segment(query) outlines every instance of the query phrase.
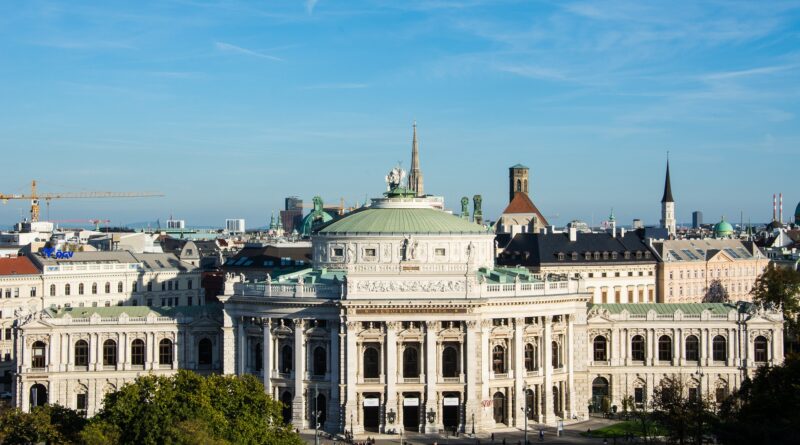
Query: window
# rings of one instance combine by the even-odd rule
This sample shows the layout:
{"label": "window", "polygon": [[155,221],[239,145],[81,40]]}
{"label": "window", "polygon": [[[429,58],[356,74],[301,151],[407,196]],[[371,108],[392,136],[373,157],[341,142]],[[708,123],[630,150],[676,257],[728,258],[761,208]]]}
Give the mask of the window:
{"label": "window", "polygon": [[36,341],[32,346],[32,368],[45,368],[46,364],[46,346],[44,342],[40,341]]}
{"label": "window", "polygon": [[767,362],[768,354],[768,343],[767,339],[763,336],[758,336],[754,341],[754,358],[755,362],[762,363]]}
{"label": "window", "polygon": [[253,352],[254,368],[257,373],[263,370],[263,348],[261,343],[257,341],[253,346],[254,351]]}
{"label": "window", "polygon": [[70,294],[70,284],[66,284],[65,287],[65,295],[69,296]]}
{"label": "window", "polygon": [[406,346],[403,351],[403,378],[414,378],[419,376],[419,366],[418,351],[417,347],[411,346]]}
{"label": "window", "polygon": [[721,386],[716,388],[715,394],[716,402],[717,403],[719,404],[723,402],[727,399],[728,395],[727,387],[723,386]]}
{"label": "window", "polygon": [[124,286],[122,281],[118,282],[117,291],[118,293],[122,293],[124,289]]}
{"label": "window", "polygon": [[535,371],[538,367],[537,353],[537,349],[534,344],[530,343],[525,343],[524,355],[525,367],[526,371],[530,372]]}
{"label": "window", "polygon": [[502,374],[506,372],[505,361],[505,349],[502,345],[497,345],[493,348],[492,357],[492,368],[494,373]]}
{"label": "window", "polygon": [[36,297],[37,293],[37,291],[35,287],[30,289],[30,297]]}
{"label": "window", "polygon": [[50,287],[50,296],[55,296],[56,294],[56,286],[53,284],[51,284]]}
{"label": "window", "polygon": [[97,283],[92,283],[91,292],[93,294],[97,294],[98,292],[98,288]]}
{"label": "window", "polygon": [[659,338],[658,343],[658,357],[659,361],[672,361],[672,341],[670,336],[664,335]]}
{"label": "window", "polygon": [[[198,365],[211,365],[212,361],[212,344],[211,340],[207,338],[204,338],[199,341],[198,346]],[[291,355],[291,349],[290,352]]]}
{"label": "window", "polygon": [[161,285],[161,289],[162,291],[166,291],[166,282],[162,282]]}
{"label": "window", "polygon": [[596,336],[593,341],[594,361],[607,361],[607,339],[603,336]]}
{"label": "window", "polygon": [[138,292],[138,282],[134,281],[132,284],[132,292]]}
{"label": "window", "polygon": [[12,328],[5,328],[5,340],[11,340],[12,338]]}
{"label": "window", "polygon": [[635,361],[645,361],[645,342],[643,336],[639,335],[635,335],[631,340],[631,359]]}
{"label": "window", "polygon": [[565,259],[565,254],[560,252],[559,254],[558,252],[558,260],[560,261],[564,261]]}
{"label": "window", "polygon": [[291,346],[287,344],[282,347],[281,350],[279,366],[279,372],[287,374],[291,372],[293,368],[292,354],[292,350]]}
{"label": "window", "polygon": [[727,358],[727,340],[722,336],[718,335],[713,338],[712,348],[713,360],[716,361],[725,361]]}
{"label": "window", "polygon": [[143,366],[145,361],[145,344],[143,340],[139,339],[134,339],[131,344],[131,361],[132,365],[139,366]]}
{"label": "window", "polygon": [[173,362],[173,344],[171,340],[164,338],[159,343],[159,365],[171,365]]}
{"label": "window", "polygon": [[76,410],[85,412],[87,409],[87,405],[88,395],[85,393],[80,393],[76,394]]}
{"label": "window", "polygon": [[333,251],[333,255],[331,255],[335,257],[339,257],[343,256],[344,252],[343,248],[334,248]]}
{"label": "window", "polygon": [[74,365],[84,367],[88,366],[89,351],[88,347],[88,343],[84,340],[79,340],[75,343],[74,350]]}
{"label": "window", "polygon": [[443,248],[435,248],[434,250],[435,256],[439,256],[442,257],[446,255],[446,250]]}
{"label": "window", "polygon": [[188,279],[187,282],[187,289],[191,290],[192,288],[193,290],[193,283],[192,279]]}
{"label": "window", "polygon": [[608,303],[608,295],[607,290],[603,289],[601,293],[602,299],[602,303],[604,304]]}
{"label": "window", "polygon": [[313,369],[314,375],[319,376],[324,376],[327,371],[327,354],[325,348],[318,345],[314,350],[313,355]]}
{"label": "window", "polygon": [[188,298],[187,296],[187,306],[192,306],[193,304],[193,297],[189,296]]}
{"label": "window", "polygon": [[558,343],[554,340],[551,345],[552,353],[552,367],[555,368],[560,368],[561,366],[560,348]]}
{"label": "window", "polygon": [[687,361],[695,361],[695,362],[699,360],[699,341],[697,337],[693,335],[691,335],[686,338],[685,342],[685,346],[686,350],[685,352]]}
{"label": "window", "polygon": [[103,344],[103,366],[116,366],[117,362],[117,344],[114,340],[108,339]]}
{"label": "window", "polygon": [[363,372],[364,378],[375,379],[380,378],[380,355],[377,347],[373,346],[370,346],[365,348],[363,355]]}
{"label": "window", "polygon": [[691,401],[695,401],[699,399],[699,392],[697,387],[690,387],[688,390],[688,399]]}
{"label": "window", "polygon": [[443,349],[442,356],[442,376],[444,377],[451,378],[458,377],[459,373],[459,369],[458,365],[459,361],[457,348],[453,346],[448,346]]}
{"label": "window", "polygon": [[372,248],[367,248],[363,250],[366,257],[375,257],[376,255],[376,249]]}
{"label": "window", "polygon": [[173,289],[173,283],[172,281],[168,281],[167,284],[167,290],[172,291]]}
{"label": "window", "polygon": [[78,293],[79,295],[83,295],[84,293],[84,284],[82,283],[80,283],[78,289]]}
{"label": "window", "polygon": [[152,281],[147,283],[147,290],[148,292],[152,291]]}
{"label": "window", "polygon": [[640,406],[644,404],[644,388],[642,387],[638,387],[634,388],[634,403],[638,406]]}

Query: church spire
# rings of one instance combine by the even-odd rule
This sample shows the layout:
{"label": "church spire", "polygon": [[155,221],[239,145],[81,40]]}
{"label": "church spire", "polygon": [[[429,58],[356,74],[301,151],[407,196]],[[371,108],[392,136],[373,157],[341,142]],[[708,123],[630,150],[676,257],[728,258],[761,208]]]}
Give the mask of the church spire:
{"label": "church spire", "polygon": [[667,163],[665,183],[664,192],[661,202],[663,203],[668,202],[674,202],[671,189],[670,175],[669,166],[669,159],[667,159]]}
{"label": "church spire", "polygon": [[412,151],[411,165],[408,180],[408,188],[414,191],[417,196],[424,196],[424,188],[423,175],[420,168],[419,151],[417,135],[417,125],[415,120],[413,126]]}

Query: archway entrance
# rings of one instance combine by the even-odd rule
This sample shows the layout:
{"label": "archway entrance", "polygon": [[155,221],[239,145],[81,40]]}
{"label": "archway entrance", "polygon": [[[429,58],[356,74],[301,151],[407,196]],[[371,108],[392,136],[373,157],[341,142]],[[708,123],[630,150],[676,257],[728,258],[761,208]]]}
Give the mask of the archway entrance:
{"label": "archway entrance", "polygon": [[494,394],[493,399],[493,415],[495,423],[506,423],[506,398],[504,394],[498,391]]}
{"label": "archway entrance", "polygon": [[380,424],[380,398],[378,394],[365,394],[363,401],[363,425],[365,431],[374,432],[379,432]]}
{"label": "archway entrance", "polygon": [[[317,412],[313,417],[317,417],[317,423],[319,424],[319,428],[324,428],[325,423],[327,415],[327,403],[326,398],[324,394],[319,394],[316,398],[316,404],[315,408]],[[316,415],[318,412],[318,416]]]}
{"label": "archway entrance", "polygon": [[609,395],[609,385],[608,380],[603,377],[596,377],[592,383],[592,412],[595,413],[602,414],[609,408],[604,406],[604,401]]}
{"label": "archway entrance", "polygon": [[458,428],[460,423],[460,394],[456,392],[443,393],[443,398],[442,419],[444,428],[448,431],[452,431]]}
{"label": "archway entrance", "polygon": [[282,393],[280,400],[283,405],[282,411],[282,415],[284,423],[291,423],[292,417],[292,395],[288,390]]}
{"label": "archway entrance", "polygon": [[419,431],[420,423],[420,393],[403,393],[403,425],[406,430],[411,431]]}
{"label": "archway entrance", "polygon": [[47,390],[45,386],[37,383],[33,385],[30,389],[30,407],[32,408],[45,405],[48,401],[48,397]]}

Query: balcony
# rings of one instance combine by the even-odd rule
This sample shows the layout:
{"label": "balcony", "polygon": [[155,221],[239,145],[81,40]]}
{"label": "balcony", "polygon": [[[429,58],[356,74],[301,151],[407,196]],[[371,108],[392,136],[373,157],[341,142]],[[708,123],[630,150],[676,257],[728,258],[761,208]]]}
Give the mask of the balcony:
{"label": "balcony", "polygon": [[404,377],[400,379],[401,384],[402,383],[412,383],[416,384],[420,383],[421,379],[422,378],[418,376],[416,377]]}

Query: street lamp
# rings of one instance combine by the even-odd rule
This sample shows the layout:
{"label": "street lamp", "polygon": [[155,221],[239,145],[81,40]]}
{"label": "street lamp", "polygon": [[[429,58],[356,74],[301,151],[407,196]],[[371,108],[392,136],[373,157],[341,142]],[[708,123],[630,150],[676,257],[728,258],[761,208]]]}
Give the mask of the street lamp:
{"label": "street lamp", "polygon": [[702,381],[704,374],[702,370],[700,361],[698,359],[698,367],[695,374],[698,376],[697,398],[695,402],[697,405],[698,439],[698,443],[701,445],[703,441],[702,436],[702,408],[703,410],[702,401]]}
{"label": "street lamp", "polygon": [[[524,418],[524,445],[528,445],[528,415],[529,411],[528,400],[527,394],[528,395],[529,386],[527,384],[524,388],[524,406],[523,410]],[[473,427],[474,425],[474,419],[473,421]]]}
{"label": "street lamp", "polygon": [[319,445],[319,436],[318,432],[319,424],[319,416],[321,415],[321,411],[318,408],[318,398],[319,394],[318,387],[315,387],[315,394],[314,413],[315,435],[315,445]]}

